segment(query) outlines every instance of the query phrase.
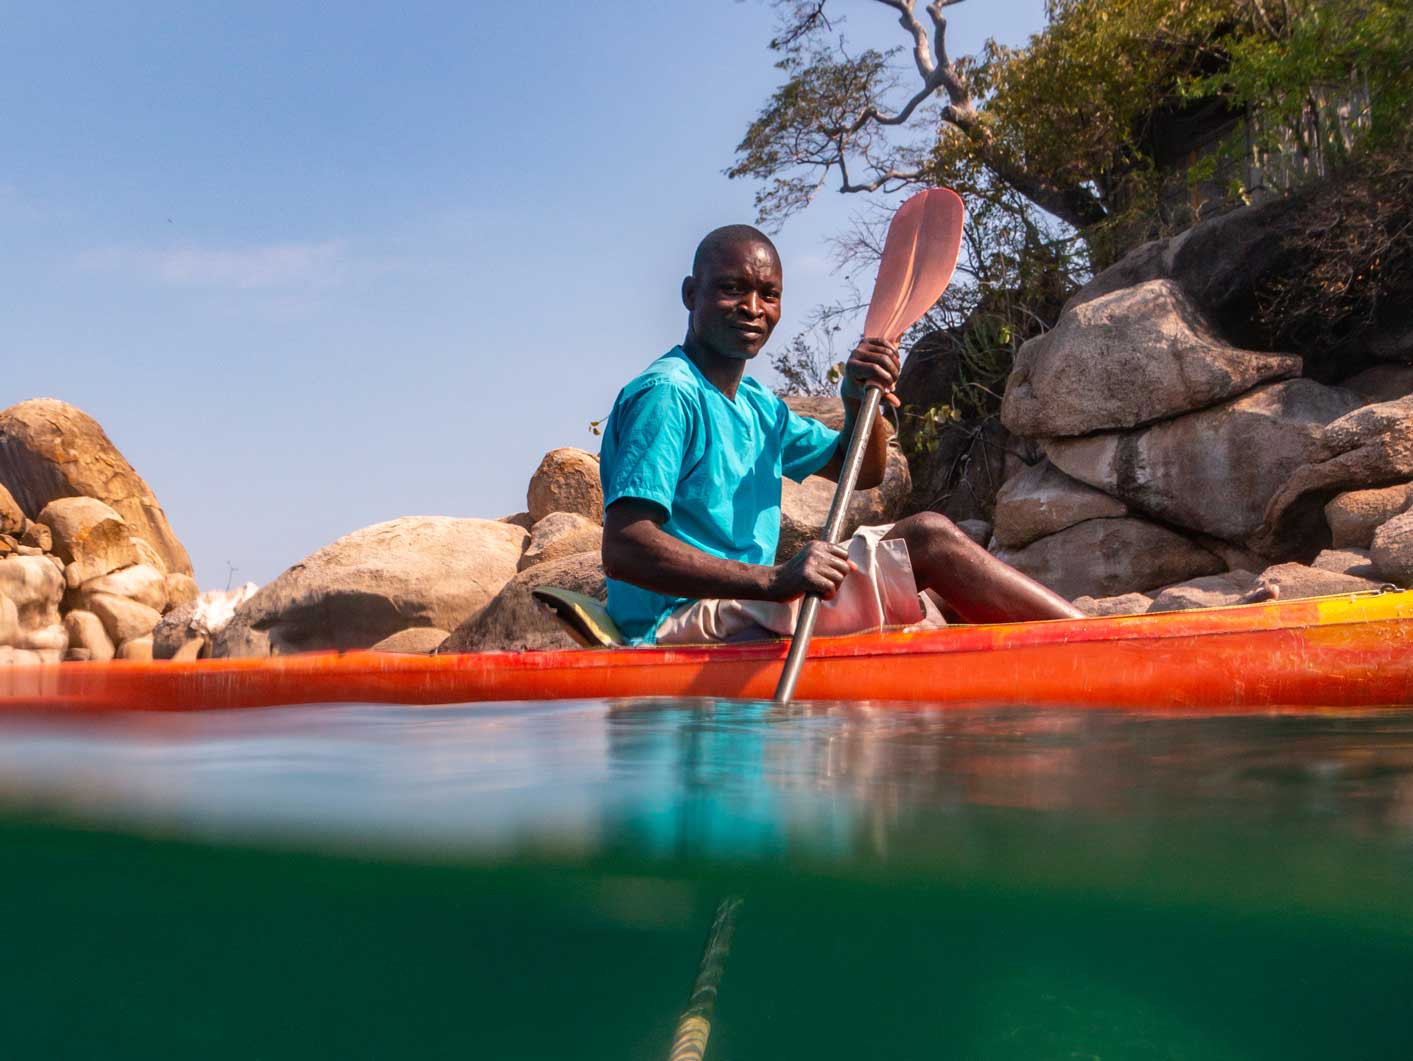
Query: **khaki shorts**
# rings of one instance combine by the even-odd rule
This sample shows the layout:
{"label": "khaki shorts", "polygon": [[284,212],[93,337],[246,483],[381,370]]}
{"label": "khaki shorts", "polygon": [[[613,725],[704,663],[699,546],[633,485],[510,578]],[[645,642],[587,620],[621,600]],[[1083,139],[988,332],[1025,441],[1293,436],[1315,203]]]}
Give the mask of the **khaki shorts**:
{"label": "khaki shorts", "polygon": [[[860,527],[847,544],[849,558],[859,569],[849,573],[833,598],[822,602],[815,630],[818,635],[827,636],[879,631],[885,628],[908,627],[922,629],[946,626],[941,613],[929,597],[918,592],[906,544],[902,539],[883,540],[892,526]],[[659,646],[749,641],[793,634],[803,600],[784,603],[752,600],[706,599],[680,606],[658,626],[655,641]]]}

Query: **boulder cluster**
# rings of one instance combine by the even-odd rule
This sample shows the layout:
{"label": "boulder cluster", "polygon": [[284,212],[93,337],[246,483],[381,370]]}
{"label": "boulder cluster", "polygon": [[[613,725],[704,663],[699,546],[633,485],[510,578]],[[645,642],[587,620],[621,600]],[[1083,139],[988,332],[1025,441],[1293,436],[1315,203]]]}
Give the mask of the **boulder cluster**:
{"label": "boulder cluster", "polygon": [[1306,377],[1302,357],[1242,348],[1233,341],[1243,310],[1230,304],[1233,289],[1250,291],[1273,251],[1252,207],[1141,248],[1090,282],[1068,302],[1055,328],[1021,346],[1003,398],[1002,423],[1038,460],[1013,472],[996,493],[990,549],[996,554],[1097,615],[1229,604],[1277,587],[1280,596],[1307,596],[1413,583],[1413,342],[1373,336],[1366,350],[1343,353],[1351,373],[1328,382]]}
{"label": "boulder cluster", "polygon": [[198,594],[188,557],[148,487],[91,417],[62,402],[39,398],[0,411],[0,664],[153,658],[154,632],[165,613],[196,601]]}

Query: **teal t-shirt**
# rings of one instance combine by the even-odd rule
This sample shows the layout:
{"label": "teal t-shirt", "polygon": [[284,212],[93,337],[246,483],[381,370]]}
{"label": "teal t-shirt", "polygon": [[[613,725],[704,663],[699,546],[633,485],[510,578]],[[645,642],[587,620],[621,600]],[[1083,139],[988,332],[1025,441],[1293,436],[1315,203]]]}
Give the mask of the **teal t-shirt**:
{"label": "teal t-shirt", "polygon": [[[667,515],[662,529],[676,538],[709,554],[751,564],[773,564],[778,541],[782,474],[799,481],[823,468],[837,449],[839,433],[817,421],[794,414],[779,397],[747,375],[731,400],[704,377],[679,345],[658,359],[620,392],[604,430],[600,461],[605,508],[624,497],[657,504]],[[660,622],[687,601],[609,578],[607,609],[629,643],[650,643]]]}

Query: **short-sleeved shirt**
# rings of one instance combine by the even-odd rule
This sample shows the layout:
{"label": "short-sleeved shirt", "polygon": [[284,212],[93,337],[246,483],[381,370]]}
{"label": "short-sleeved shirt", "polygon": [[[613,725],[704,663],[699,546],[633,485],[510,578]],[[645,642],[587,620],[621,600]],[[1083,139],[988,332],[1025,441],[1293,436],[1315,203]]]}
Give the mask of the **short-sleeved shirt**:
{"label": "short-sleeved shirt", "polygon": [[[604,430],[600,461],[605,508],[625,497],[649,502],[665,512],[664,532],[710,555],[752,564],[773,564],[779,533],[782,474],[801,481],[827,464],[838,446],[839,433],[817,421],[794,414],[782,400],[749,375],[742,379],[734,399],[727,397],[702,374],[679,345],[660,357],[620,392]],[[666,595],[609,578],[607,607],[621,633],[632,644],[651,643],[658,624],[690,599]]]}

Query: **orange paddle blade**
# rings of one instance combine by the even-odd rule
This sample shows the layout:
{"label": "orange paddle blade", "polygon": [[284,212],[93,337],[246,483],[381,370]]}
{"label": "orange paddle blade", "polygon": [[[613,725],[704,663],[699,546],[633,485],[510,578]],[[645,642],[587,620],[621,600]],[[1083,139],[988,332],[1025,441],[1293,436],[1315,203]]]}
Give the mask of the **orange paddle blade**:
{"label": "orange paddle blade", "polygon": [[959,256],[964,216],[963,200],[950,189],[939,188],[920,192],[903,203],[890,223],[875,286],[865,323],[864,336],[894,343],[936,303],[950,282]]}

